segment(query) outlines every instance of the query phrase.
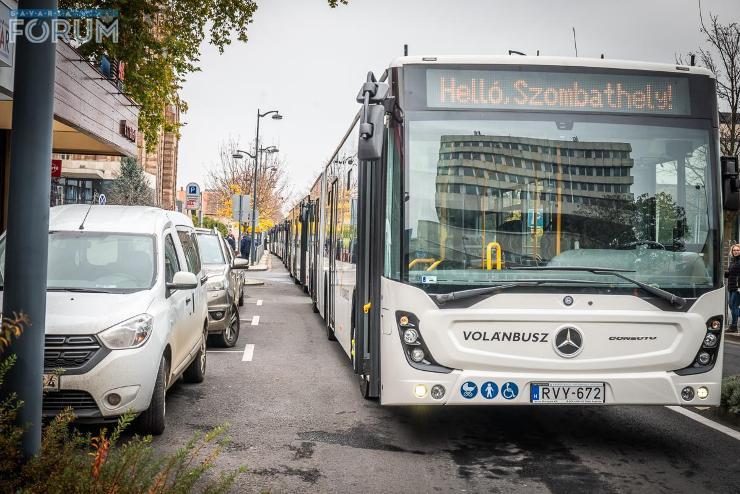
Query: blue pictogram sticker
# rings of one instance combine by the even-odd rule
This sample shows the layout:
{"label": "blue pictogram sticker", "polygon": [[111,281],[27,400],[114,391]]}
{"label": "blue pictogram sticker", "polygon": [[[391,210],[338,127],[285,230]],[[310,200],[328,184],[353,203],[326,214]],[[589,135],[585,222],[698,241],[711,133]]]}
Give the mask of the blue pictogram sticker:
{"label": "blue pictogram sticker", "polygon": [[496,383],[491,381],[487,381],[481,385],[481,396],[485,399],[489,400],[493,399],[498,395],[499,389]]}
{"label": "blue pictogram sticker", "polygon": [[518,387],[515,383],[511,382],[507,382],[501,386],[501,393],[502,397],[508,400],[511,400],[517,397],[518,393]]}
{"label": "blue pictogram sticker", "polygon": [[532,384],[530,390],[530,399],[532,402],[541,400],[540,399],[540,386],[535,384]]}
{"label": "blue pictogram sticker", "polygon": [[473,382],[469,381],[464,383],[461,387],[461,393],[464,398],[468,399],[472,399],[477,395],[478,389],[477,385]]}

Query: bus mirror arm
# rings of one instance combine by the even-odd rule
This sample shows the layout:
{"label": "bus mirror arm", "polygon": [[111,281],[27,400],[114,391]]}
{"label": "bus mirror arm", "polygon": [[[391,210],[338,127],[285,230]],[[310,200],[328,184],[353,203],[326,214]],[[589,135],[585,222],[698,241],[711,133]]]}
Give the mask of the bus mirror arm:
{"label": "bus mirror arm", "polygon": [[736,211],[740,210],[740,168],[738,162],[738,157],[733,157],[723,156],[721,159],[721,165],[723,184],[722,188],[723,204],[724,209],[730,211]]}
{"label": "bus mirror arm", "polygon": [[357,102],[363,105],[359,127],[358,160],[363,161],[377,160],[381,158],[383,142],[383,133],[377,130],[383,129],[386,110],[384,104],[388,96],[389,88],[387,83],[378,83],[373,73],[369,71],[366,81],[363,85],[357,97]]}

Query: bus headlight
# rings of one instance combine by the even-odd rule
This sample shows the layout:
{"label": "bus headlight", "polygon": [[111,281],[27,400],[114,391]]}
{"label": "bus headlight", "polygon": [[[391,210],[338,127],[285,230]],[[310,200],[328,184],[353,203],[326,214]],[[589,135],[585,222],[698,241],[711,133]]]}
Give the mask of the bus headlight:
{"label": "bus headlight", "polygon": [[707,333],[707,334],[704,339],[703,346],[707,348],[714,348],[717,344],[719,339],[718,338],[714,333]]}
{"label": "bus headlight", "polygon": [[448,373],[453,370],[438,364],[433,358],[429,349],[424,341],[420,327],[419,319],[415,314],[404,311],[397,311],[395,315],[396,319],[397,327],[404,353],[408,363],[413,367],[417,369],[441,373]]}
{"label": "bus headlight", "polygon": [[688,367],[674,371],[677,375],[692,375],[707,372],[711,370],[717,360],[722,334],[723,320],[722,316],[715,316],[706,321],[706,332],[702,340],[701,346],[696,354],[694,359]]}
{"label": "bus headlight", "polygon": [[404,342],[409,345],[417,344],[418,339],[419,335],[418,330],[411,328],[404,330],[403,336]]}
{"label": "bus headlight", "polygon": [[702,386],[697,389],[697,397],[700,399],[705,399],[708,397],[709,391],[707,387]]}
{"label": "bus headlight", "polygon": [[443,398],[446,392],[445,387],[439,384],[433,386],[430,393],[432,398],[438,400]]}
{"label": "bus headlight", "polygon": [[411,352],[410,356],[413,361],[417,363],[421,363],[424,359],[425,355],[423,350],[419,348],[414,348]]}
{"label": "bus headlight", "polygon": [[417,398],[423,398],[425,397],[427,393],[427,389],[426,385],[422,384],[416,384],[414,388],[414,393]]}

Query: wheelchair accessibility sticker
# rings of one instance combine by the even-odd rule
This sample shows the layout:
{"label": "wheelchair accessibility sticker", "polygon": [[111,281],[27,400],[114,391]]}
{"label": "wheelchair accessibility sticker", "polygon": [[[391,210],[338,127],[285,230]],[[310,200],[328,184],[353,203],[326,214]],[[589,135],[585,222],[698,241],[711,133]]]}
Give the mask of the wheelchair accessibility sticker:
{"label": "wheelchair accessibility sticker", "polygon": [[511,382],[507,382],[501,386],[501,393],[502,397],[508,400],[511,400],[517,397],[518,393],[518,387],[515,383]]}
{"label": "wheelchair accessibility sticker", "polygon": [[464,383],[461,387],[461,394],[464,398],[469,399],[474,398],[477,394],[478,390],[477,385],[473,382],[469,381]]}

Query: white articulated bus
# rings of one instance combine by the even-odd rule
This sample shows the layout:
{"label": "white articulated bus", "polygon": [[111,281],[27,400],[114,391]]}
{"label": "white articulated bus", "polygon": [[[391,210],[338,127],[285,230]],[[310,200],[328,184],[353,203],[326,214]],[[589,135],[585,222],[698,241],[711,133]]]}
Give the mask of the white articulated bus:
{"label": "white articulated bus", "polygon": [[725,299],[721,250],[722,207],[738,208],[737,162],[719,157],[717,97],[713,75],[702,68],[646,63],[538,57],[439,57],[400,57],[377,83],[370,73],[357,99],[362,105],[302,209],[302,218],[311,218],[314,234],[304,245],[313,259],[301,280],[314,280],[310,293],[326,324],[328,337],[339,341],[359,376],[362,393],[387,405],[432,404],[649,404],[718,405],[720,396]]}

